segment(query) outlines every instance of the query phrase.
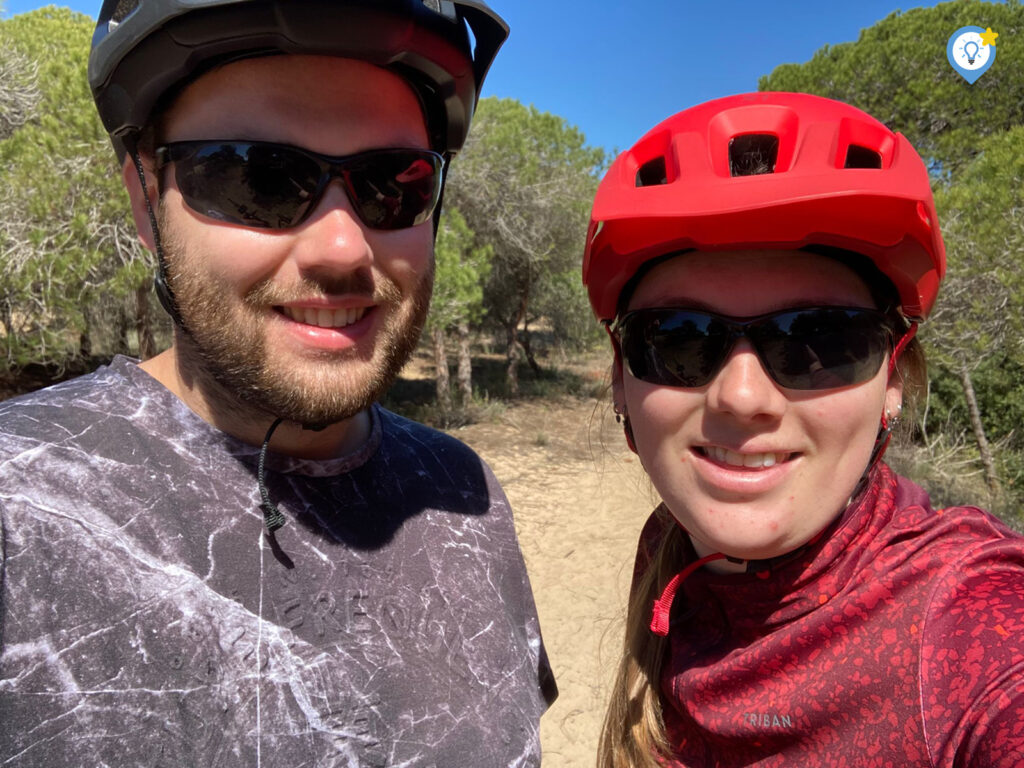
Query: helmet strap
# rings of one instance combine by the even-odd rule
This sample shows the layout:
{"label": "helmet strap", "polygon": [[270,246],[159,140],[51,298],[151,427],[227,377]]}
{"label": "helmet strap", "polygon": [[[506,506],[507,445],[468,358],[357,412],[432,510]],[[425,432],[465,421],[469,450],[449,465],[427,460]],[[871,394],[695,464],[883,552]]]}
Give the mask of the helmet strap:
{"label": "helmet strap", "polygon": [[137,148],[136,137],[133,135],[126,138],[124,143],[131,158],[140,182],[141,191],[152,231],[155,254],[157,258],[158,266],[157,272],[154,278],[154,287],[158,298],[161,305],[179,327],[184,328],[178,307],[172,291],[167,281],[167,264],[162,243],[160,231],[154,209],[148,193],[148,185],[144,166]]}

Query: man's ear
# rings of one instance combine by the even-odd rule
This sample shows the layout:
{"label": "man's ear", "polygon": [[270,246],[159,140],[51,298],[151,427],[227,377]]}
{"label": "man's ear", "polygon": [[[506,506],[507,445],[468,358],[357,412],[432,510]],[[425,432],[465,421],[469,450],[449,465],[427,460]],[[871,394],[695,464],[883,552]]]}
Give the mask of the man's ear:
{"label": "man's ear", "polygon": [[155,240],[149,213],[146,203],[147,197],[154,212],[158,204],[158,193],[156,183],[156,173],[151,167],[147,167],[149,158],[142,157],[147,182],[145,191],[130,152],[125,158],[122,167],[122,180],[129,195],[134,222],[140,239],[144,246],[151,251],[155,252]]}

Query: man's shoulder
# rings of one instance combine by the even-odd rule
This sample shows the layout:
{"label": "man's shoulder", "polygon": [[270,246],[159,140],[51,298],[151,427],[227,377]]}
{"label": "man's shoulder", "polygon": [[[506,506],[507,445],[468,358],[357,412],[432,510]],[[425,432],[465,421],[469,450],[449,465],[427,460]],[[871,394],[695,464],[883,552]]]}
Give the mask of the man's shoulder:
{"label": "man's shoulder", "polygon": [[36,390],[16,396],[0,402],[0,433],[10,432],[13,427],[21,424],[20,417],[56,409],[62,409],[91,402],[93,395],[102,391],[108,376],[109,366],[101,366],[90,373],[79,376]]}
{"label": "man's shoulder", "polygon": [[504,495],[490,467],[469,445],[446,433],[399,415],[377,406],[383,433],[382,445],[379,454],[383,459],[389,474],[393,474],[396,468],[410,488],[421,482],[426,493],[428,488],[432,494],[445,487],[463,496],[476,495],[496,501],[504,501]]}
{"label": "man's shoulder", "polygon": [[65,444],[86,433],[99,424],[113,420],[126,421],[135,410],[132,402],[144,399],[147,395],[140,391],[132,371],[136,363],[126,358],[120,358],[89,373],[42,389],[0,402],[0,461],[35,445],[56,445]]}
{"label": "man's shoulder", "polygon": [[452,458],[475,462],[483,462],[470,446],[447,433],[390,411],[377,405],[377,412],[381,420],[385,441],[390,441],[395,445],[401,446],[406,450],[413,453],[426,452],[433,454],[442,454]]}

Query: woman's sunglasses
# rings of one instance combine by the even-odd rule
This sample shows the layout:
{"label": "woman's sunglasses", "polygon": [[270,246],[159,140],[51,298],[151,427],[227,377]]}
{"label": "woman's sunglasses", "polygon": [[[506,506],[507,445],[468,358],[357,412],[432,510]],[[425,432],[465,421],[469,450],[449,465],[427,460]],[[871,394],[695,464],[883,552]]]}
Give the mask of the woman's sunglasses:
{"label": "woman's sunglasses", "polygon": [[424,149],[379,149],[348,156],[331,157],[280,143],[221,140],[172,142],[156,150],[157,170],[173,162],[176,183],[188,207],[208,217],[253,228],[284,229],[298,226],[314,209],[332,178],[339,178],[356,213],[367,228],[391,230],[415,226],[429,219],[438,201],[442,183],[442,156]]}
{"label": "woman's sunglasses", "polygon": [[799,390],[824,390],[865,382],[875,375],[893,344],[894,324],[884,313],[867,308],[817,307],[781,311],[741,320],[696,310],[671,308],[638,309],[624,314],[613,328],[630,371],[635,378],[652,384],[695,389],[708,384],[720,369],[740,336],[749,339],[768,375],[782,387]]}

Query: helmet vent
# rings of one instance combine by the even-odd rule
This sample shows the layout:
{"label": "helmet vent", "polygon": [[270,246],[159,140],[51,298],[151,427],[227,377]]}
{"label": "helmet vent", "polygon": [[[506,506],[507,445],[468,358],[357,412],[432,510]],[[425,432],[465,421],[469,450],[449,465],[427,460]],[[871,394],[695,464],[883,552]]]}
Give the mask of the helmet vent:
{"label": "helmet vent", "polygon": [[640,187],[663,185],[668,184],[665,158],[662,156],[649,161],[641,166],[637,172],[635,186]]}
{"label": "helmet vent", "polygon": [[755,175],[770,174],[775,172],[779,143],[778,137],[770,134],[749,134],[733,137],[729,143],[729,159],[730,175],[734,177]]}
{"label": "helmet vent", "polygon": [[111,17],[111,21],[118,23],[122,22],[126,18],[135,11],[141,0],[119,0]]}
{"label": "helmet vent", "polygon": [[852,144],[848,146],[844,168],[859,168],[882,169],[882,158],[880,153],[874,150],[858,145]]}

